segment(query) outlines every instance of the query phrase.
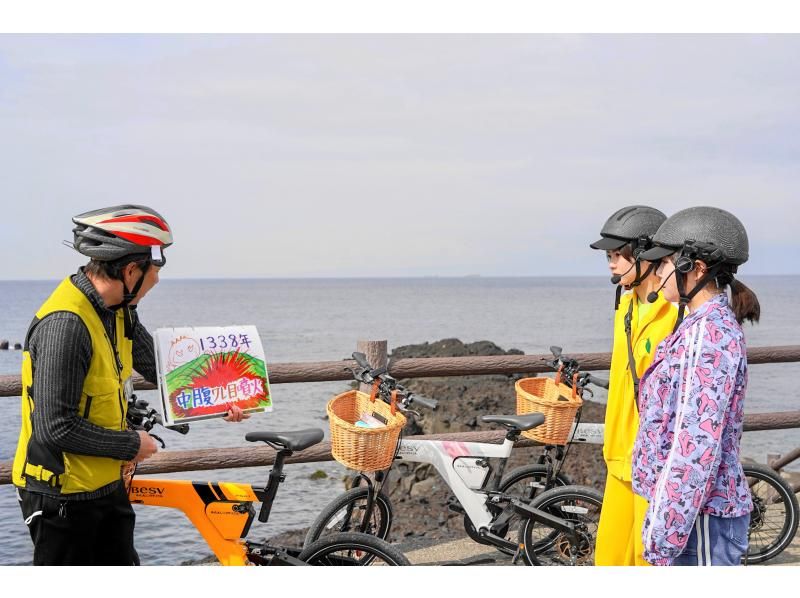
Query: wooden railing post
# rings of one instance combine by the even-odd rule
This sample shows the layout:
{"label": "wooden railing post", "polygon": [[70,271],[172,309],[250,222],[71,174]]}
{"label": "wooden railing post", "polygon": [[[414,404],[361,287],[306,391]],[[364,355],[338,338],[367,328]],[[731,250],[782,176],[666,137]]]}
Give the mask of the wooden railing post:
{"label": "wooden railing post", "polygon": [[[369,363],[373,369],[387,365],[388,361],[388,340],[373,341],[359,340],[357,343],[357,351],[365,354]],[[363,392],[369,393],[371,389],[362,383],[359,388]]]}

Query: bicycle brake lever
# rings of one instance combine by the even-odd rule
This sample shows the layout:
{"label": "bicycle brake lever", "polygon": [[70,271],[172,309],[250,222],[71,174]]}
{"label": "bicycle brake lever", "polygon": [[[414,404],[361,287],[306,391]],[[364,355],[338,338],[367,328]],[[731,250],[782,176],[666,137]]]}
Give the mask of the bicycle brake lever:
{"label": "bicycle brake lever", "polygon": [[190,427],[189,424],[176,424],[171,426],[163,426],[166,428],[184,435],[190,431]]}
{"label": "bicycle brake lever", "polygon": [[151,433],[149,435],[160,443],[162,449],[165,448],[166,448],[165,442],[157,435]]}

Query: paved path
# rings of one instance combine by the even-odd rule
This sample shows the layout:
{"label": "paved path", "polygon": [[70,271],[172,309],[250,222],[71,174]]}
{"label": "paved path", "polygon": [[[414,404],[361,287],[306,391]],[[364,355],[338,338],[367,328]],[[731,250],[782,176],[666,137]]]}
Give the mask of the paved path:
{"label": "paved path", "polygon": [[[469,539],[461,539],[419,548],[407,548],[401,544],[400,546],[413,565],[453,565],[457,566],[472,565],[511,565],[511,558],[490,547],[478,544]],[[791,545],[776,558],[766,563],[765,566],[800,566],[800,534],[798,534]]]}
{"label": "paved path", "polygon": [[[511,557],[504,555],[492,547],[481,545],[467,538],[439,543],[433,543],[423,546],[411,543],[400,543],[399,547],[414,565],[511,565]],[[800,566],[800,530],[796,535],[793,543],[778,556],[763,565],[767,566]],[[797,483],[800,479],[800,473],[795,472],[783,473],[791,483]]]}

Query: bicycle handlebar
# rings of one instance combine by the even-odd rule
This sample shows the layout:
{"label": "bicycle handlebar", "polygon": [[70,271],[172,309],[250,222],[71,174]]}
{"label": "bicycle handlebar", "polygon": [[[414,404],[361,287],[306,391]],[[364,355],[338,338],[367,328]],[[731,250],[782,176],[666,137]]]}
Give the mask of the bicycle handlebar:
{"label": "bicycle handlebar", "polygon": [[129,402],[126,419],[131,429],[149,432],[157,425],[177,432],[186,435],[190,430],[189,424],[176,424],[168,426],[164,425],[162,417],[155,409],[150,407],[148,401],[136,398],[134,394]]}
{"label": "bicycle handlebar", "polygon": [[412,404],[417,405],[417,404],[434,411],[438,408],[438,401],[434,399],[430,399],[416,394],[409,395],[409,402]]}
{"label": "bicycle handlebar", "polygon": [[378,384],[378,393],[384,402],[390,403],[392,393],[396,391],[399,399],[398,406],[402,411],[407,411],[413,405],[418,405],[435,411],[438,407],[438,401],[414,394],[402,386],[389,374],[387,366],[373,369],[363,353],[353,352],[352,357],[360,367],[351,369],[354,379],[362,384],[371,385]]}
{"label": "bicycle handlebar", "polygon": [[599,378],[591,374],[587,374],[586,378],[587,382],[591,383],[599,387],[607,389],[609,388],[609,380],[605,379]]}
{"label": "bicycle handlebar", "polygon": [[365,354],[358,352],[354,352],[352,355],[353,359],[363,368],[371,369],[371,366],[366,358]]}
{"label": "bicycle handlebar", "polygon": [[550,350],[554,357],[553,361],[546,362],[554,369],[561,372],[563,382],[570,388],[573,386],[573,378],[577,374],[576,384],[578,392],[586,391],[593,395],[591,390],[585,387],[590,384],[607,389],[609,388],[609,381],[595,376],[587,372],[581,372],[579,362],[575,359],[562,354],[562,348],[557,346],[551,346]]}

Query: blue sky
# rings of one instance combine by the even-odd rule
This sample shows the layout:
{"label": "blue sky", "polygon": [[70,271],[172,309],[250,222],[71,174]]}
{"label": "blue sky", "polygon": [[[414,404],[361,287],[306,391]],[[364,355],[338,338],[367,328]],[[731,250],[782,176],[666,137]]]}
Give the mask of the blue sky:
{"label": "blue sky", "polygon": [[138,202],[158,209],[172,224],[176,239],[165,275],[177,277],[511,275],[604,274],[605,260],[588,248],[607,217],[620,206],[643,203],[670,213],[695,204],[728,208],[747,225],[752,258],[741,274],[799,273],[800,125],[800,36],[794,35],[124,35],[0,35],[0,202],[0,250],[8,257],[0,269],[0,279],[57,278],[78,266],[81,257],[59,243],[71,236],[71,215],[106,205]]}

